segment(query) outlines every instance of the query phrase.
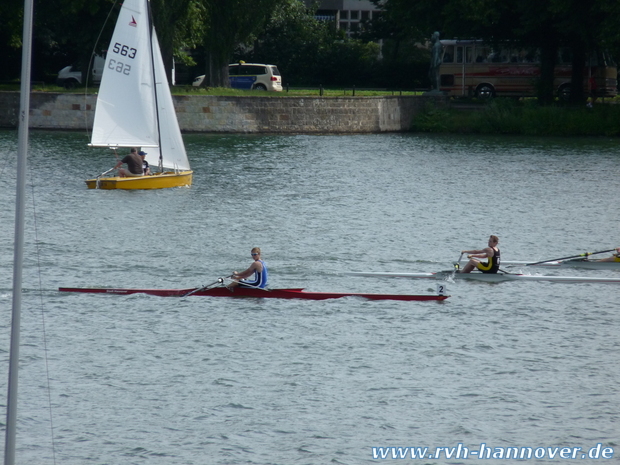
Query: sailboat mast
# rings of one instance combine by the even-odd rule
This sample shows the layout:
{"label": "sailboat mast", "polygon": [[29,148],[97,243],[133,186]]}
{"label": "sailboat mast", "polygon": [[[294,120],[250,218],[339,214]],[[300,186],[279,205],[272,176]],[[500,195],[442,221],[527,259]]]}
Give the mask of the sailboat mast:
{"label": "sailboat mast", "polygon": [[155,30],[154,27],[153,18],[150,0],[145,0],[147,4],[147,12],[149,28],[149,46],[151,62],[151,69],[153,80],[153,86],[155,109],[157,124],[157,128],[159,151],[159,168],[162,173],[163,171],[163,149],[161,141],[161,124],[159,110],[159,106],[157,88],[157,79],[155,69],[155,60],[153,46],[153,35]]}
{"label": "sailboat mast", "polygon": [[5,446],[5,465],[13,465],[15,461],[15,453],[17,418],[17,401],[19,357],[22,282],[25,212],[25,190],[28,146],[31,73],[31,56],[32,46],[33,0],[24,0],[23,40],[22,49],[22,64],[20,94],[20,119],[18,133],[18,151],[16,197],[15,236],[13,274],[13,296],[8,389]]}

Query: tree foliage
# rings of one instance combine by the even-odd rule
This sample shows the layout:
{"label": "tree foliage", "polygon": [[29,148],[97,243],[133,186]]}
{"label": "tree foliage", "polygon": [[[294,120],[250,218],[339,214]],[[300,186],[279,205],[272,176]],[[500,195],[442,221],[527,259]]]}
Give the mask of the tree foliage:
{"label": "tree foliage", "polygon": [[251,50],[242,49],[237,51],[235,58],[254,61],[277,64],[283,75],[285,84],[300,85],[331,85],[350,86],[370,81],[376,66],[379,49],[377,44],[349,38],[341,31],[337,30],[333,23],[317,20],[314,15],[316,7],[308,8],[300,0],[286,0],[277,6],[261,34],[256,37]]}
{"label": "tree foliage", "polygon": [[153,19],[169,81],[172,82],[170,72],[173,66],[173,58],[188,66],[195,63],[187,51],[193,49],[201,42],[204,33],[207,16],[203,3],[194,0],[151,0]]}
{"label": "tree foliage", "polygon": [[249,61],[277,64],[285,79],[285,83],[302,83],[306,78],[315,82],[318,77],[315,65],[317,60],[329,42],[332,35],[328,24],[317,20],[314,16],[314,11],[308,8],[301,2],[297,0],[287,0],[278,4],[263,31],[254,38],[252,49],[242,48],[237,50],[234,58]]}
{"label": "tree foliage", "polygon": [[[179,61],[192,63],[188,51],[199,46],[203,51],[207,78],[205,85],[228,86],[228,64],[234,58],[278,64],[287,82],[295,84],[354,85],[419,86],[414,77],[427,75],[419,67],[428,57],[419,45],[424,44],[436,29],[443,38],[481,38],[491,43],[510,42],[516,45],[540,49],[543,60],[539,96],[541,102],[553,102],[553,72],[559,47],[570,47],[573,58],[573,88],[571,95],[575,102],[583,100],[580,83],[584,76],[585,58],[594,49],[606,48],[620,56],[620,1],[614,0],[374,0],[381,12],[356,38],[348,38],[331,23],[317,21],[314,17],[315,8],[307,8],[301,0],[150,0],[166,66],[170,70],[173,56]],[[106,50],[122,0],[38,0],[35,5],[35,43],[33,78],[41,80],[71,62],[88,62],[93,54]],[[0,52],[4,60],[0,75],[7,79],[19,76],[21,34],[22,0],[3,0],[0,4]],[[382,42],[382,59],[378,60],[379,51],[376,42]]]}
{"label": "tree foliage", "polygon": [[[74,63],[80,64],[85,72],[93,54],[100,53],[108,47],[105,39],[109,41],[114,24],[106,23],[106,18],[111,15],[115,15],[113,8],[115,3],[111,0],[48,0],[35,3],[34,11],[35,15],[34,33],[35,39],[35,71],[37,60],[46,60],[56,65],[56,71],[59,67]],[[102,39],[98,41],[100,35]]]}
{"label": "tree foliage", "polygon": [[[33,79],[44,80],[48,75],[71,63],[79,63],[85,73],[93,54],[101,54],[107,50],[122,2],[118,0],[46,0],[35,2],[34,13],[35,17],[34,30]],[[165,62],[169,72],[172,66],[172,57],[187,61],[186,50],[195,46],[202,37],[203,33],[201,28],[206,19],[202,4],[196,0],[152,0],[153,15]],[[5,61],[0,76],[7,78],[19,76],[23,0],[3,0],[0,4],[0,51]]]}
{"label": "tree foliage", "polygon": [[[399,58],[405,57],[403,62],[380,59],[380,47],[368,34],[360,34],[355,37],[347,37],[345,31],[337,29],[335,22],[318,20],[315,15],[318,3],[312,6],[308,6],[300,0],[278,0],[263,27],[257,30],[244,41],[239,41],[232,58],[224,61],[225,69],[227,63],[239,60],[276,64],[282,73],[284,85],[302,86],[306,85],[408,88],[421,86],[422,82],[414,80],[414,75],[425,76],[427,71],[419,69],[420,59],[426,62],[425,53],[409,41],[400,49],[404,51]],[[208,62],[205,69],[210,69]]]}
{"label": "tree foliage", "polygon": [[262,28],[276,6],[286,0],[201,0],[204,8],[207,13],[207,21],[203,43],[206,53],[206,65],[204,85],[208,86],[229,87],[228,74],[228,65],[232,58],[236,46],[247,41],[251,36]]}
{"label": "tree foliage", "polygon": [[444,38],[480,38],[490,43],[511,42],[516,45],[535,47],[541,49],[541,84],[539,88],[539,100],[544,103],[552,102],[554,96],[553,77],[559,47],[569,47],[573,55],[573,90],[570,97],[575,101],[581,101],[583,97],[581,84],[584,77],[584,64],[586,54],[597,48],[619,49],[620,40],[617,25],[620,21],[620,9],[618,0],[418,0],[414,2],[407,0],[376,0],[377,4],[384,10],[385,21],[389,22],[392,35],[420,40],[424,31],[427,39],[434,30],[439,30]]}
{"label": "tree foliage", "polygon": [[23,2],[20,0],[3,0],[0,4],[0,54],[3,58],[3,65],[0,69],[0,79],[8,79],[13,77],[14,70],[18,70],[20,61],[22,37],[23,9]]}

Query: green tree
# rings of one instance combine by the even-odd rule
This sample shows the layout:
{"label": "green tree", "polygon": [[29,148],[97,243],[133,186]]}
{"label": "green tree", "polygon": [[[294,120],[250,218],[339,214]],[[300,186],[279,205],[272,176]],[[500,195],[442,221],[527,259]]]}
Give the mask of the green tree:
{"label": "green tree", "polygon": [[[37,47],[35,62],[44,62],[46,67],[57,71],[60,67],[73,62],[80,64],[85,74],[93,54],[100,54],[107,50],[122,2],[118,0],[47,0],[39,2],[35,5],[35,39]],[[192,48],[201,37],[202,33],[201,27],[205,17],[201,4],[195,0],[152,0],[153,15],[169,79],[173,55],[182,61],[187,59],[185,52],[186,48]],[[1,3],[0,14],[10,4]],[[17,0],[4,0],[12,3]]]}
{"label": "green tree", "polygon": [[[428,38],[427,31],[419,28],[420,23],[413,23],[409,17],[405,18],[397,16],[395,11],[383,11],[380,15],[375,14],[372,20],[364,24],[360,37],[366,41],[382,42],[381,50],[382,58],[377,64],[377,78],[376,82],[378,86],[398,89],[417,88],[428,88],[430,84],[428,73],[430,58],[430,51],[425,47],[421,46]],[[376,6],[381,6],[381,1],[375,1]]]}
{"label": "green tree", "polygon": [[[572,53],[571,103],[580,103],[584,101],[583,83],[586,78],[586,62],[590,57],[594,57],[611,42],[607,36],[607,25],[610,20],[617,25],[620,16],[611,14],[616,9],[618,4],[617,0],[553,0],[551,7],[556,17],[557,28],[564,44],[570,48]],[[615,35],[617,41],[617,32],[610,37]]]}
{"label": "green tree", "polygon": [[582,87],[584,72],[585,55],[588,51],[604,46],[611,48],[618,47],[617,25],[620,20],[620,13],[617,0],[420,0],[413,2],[406,0],[387,0],[378,3],[398,28],[413,38],[420,38],[420,31],[426,31],[426,38],[435,30],[439,30],[443,37],[479,38],[491,43],[510,42],[516,45],[539,48],[541,52],[541,76],[538,94],[540,103],[551,103],[554,99],[553,77],[559,48],[563,46],[570,47],[573,53],[573,86],[572,99],[580,102],[583,98]]}
{"label": "green tree", "polygon": [[114,0],[46,0],[35,5],[35,36],[50,62],[58,65],[58,59],[63,60],[63,66],[75,61],[80,65],[85,74],[93,54],[99,54],[106,49],[114,27],[114,22],[105,20],[111,16],[115,20],[119,9],[114,10]]}
{"label": "green tree", "polygon": [[0,79],[10,79],[19,76],[21,57],[22,29],[23,21],[23,1],[19,0],[3,0],[0,4],[0,54],[3,58],[3,65],[0,69]]}
{"label": "green tree", "polygon": [[236,45],[245,43],[251,36],[262,28],[276,6],[284,0],[201,0],[208,19],[206,24],[203,44],[206,52],[206,64],[204,86],[229,87],[228,72],[228,65],[232,58]]}
{"label": "green tree", "polygon": [[242,49],[237,51],[235,58],[251,61],[277,64],[285,80],[285,84],[303,85],[312,83],[317,84],[320,80],[319,64],[324,51],[334,39],[333,27],[329,23],[317,20],[314,15],[316,9],[307,7],[299,0],[286,0],[278,4],[265,27],[254,39],[252,50]]}
{"label": "green tree", "polygon": [[204,36],[205,24],[208,19],[203,4],[195,0],[151,0],[153,13],[153,18],[169,82],[172,83],[171,74],[174,59],[186,65],[193,65],[194,61],[186,51],[196,48]]}
{"label": "green tree", "polygon": [[258,62],[276,63],[282,73],[285,84],[304,85],[372,86],[378,73],[379,45],[367,40],[347,37],[344,31],[336,29],[335,24],[329,21],[317,20],[315,16],[317,5],[308,7],[301,0],[285,0],[275,8],[263,31],[255,38],[252,50],[242,49],[237,51],[236,58]]}

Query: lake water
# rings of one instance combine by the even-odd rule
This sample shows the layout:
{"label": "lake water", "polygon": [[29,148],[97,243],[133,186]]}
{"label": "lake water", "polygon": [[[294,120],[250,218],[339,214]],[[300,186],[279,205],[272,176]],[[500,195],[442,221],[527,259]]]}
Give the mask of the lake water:
{"label": "lake water", "polygon": [[[348,276],[349,271],[437,271],[450,268],[462,249],[483,248],[490,233],[499,236],[503,260],[548,259],[619,246],[619,140],[406,135],[185,135],[194,175],[192,188],[132,192],[87,190],[84,181],[114,166],[112,151],[86,148],[87,136],[80,133],[32,132],[29,157],[17,463],[42,465],[213,464],[364,464],[392,461],[373,457],[373,447],[429,447],[427,458],[406,463],[477,463],[476,457],[448,459],[435,448],[532,447],[548,455],[526,463],[567,463],[550,455],[555,447],[582,447],[573,463],[618,463],[618,455],[608,460],[587,458],[591,449],[617,448],[620,401],[618,286],[614,284],[490,283],[449,282],[446,302],[373,302],[350,298],[321,302],[193,297],[184,299],[57,293],[58,286],[184,288],[207,284],[251,264],[250,248],[261,246],[273,287],[305,287],[310,290],[434,294],[436,282]],[[6,405],[12,276],[16,148],[16,131],[0,130],[0,312],[0,404]],[[615,271],[533,270],[537,273],[620,277]]]}

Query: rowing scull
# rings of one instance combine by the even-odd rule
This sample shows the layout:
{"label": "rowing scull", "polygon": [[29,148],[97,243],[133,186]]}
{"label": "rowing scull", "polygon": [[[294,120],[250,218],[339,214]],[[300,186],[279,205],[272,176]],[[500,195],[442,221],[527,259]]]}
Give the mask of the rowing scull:
{"label": "rowing scull", "polygon": [[590,277],[554,276],[516,274],[499,272],[494,274],[477,272],[467,273],[456,273],[452,270],[447,271],[426,273],[406,273],[372,272],[358,272],[346,273],[350,275],[372,277],[386,277],[443,280],[455,279],[474,280],[488,282],[523,281],[529,282],[536,281],[544,281],[560,283],[613,283],[620,284],[620,278]]}
{"label": "rowing scull", "polygon": [[94,293],[123,295],[144,294],[163,297],[182,297],[186,295],[197,296],[226,297],[244,297],[290,299],[322,300],[349,297],[358,297],[373,300],[425,301],[441,301],[447,299],[448,295],[415,295],[393,294],[353,293],[309,292],[302,288],[284,289],[264,289],[237,287],[231,290],[225,287],[216,287],[202,290],[190,289],[136,289],[114,288],[59,288],[59,292]]}
{"label": "rowing scull", "polygon": [[576,259],[544,262],[542,263],[537,263],[533,261],[510,261],[504,260],[501,262],[503,266],[529,266],[559,268],[557,267],[575,268],[597,270],[620,270],[620,262],[605,262],[597,260],[582,259]]}

